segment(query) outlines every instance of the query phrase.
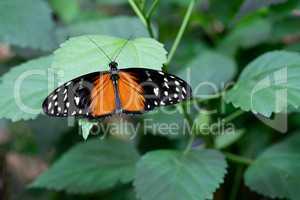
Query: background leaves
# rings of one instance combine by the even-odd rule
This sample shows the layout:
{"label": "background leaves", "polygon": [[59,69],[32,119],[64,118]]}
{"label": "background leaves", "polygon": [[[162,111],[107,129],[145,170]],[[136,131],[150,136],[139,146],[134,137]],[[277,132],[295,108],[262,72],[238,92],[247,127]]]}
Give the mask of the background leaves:
{"label": "background leaves", "polygon": [[245,179],[246,183],[251,189],[256,191],[267,196],[274,198],[286,198],[294,200],[298,199],[299,195],[300,195],[298,187],[300,178],[299,170],[299,163],[300,159],[299,152],[300,138],[298,133],[295,133],[294,135],[279,143],[271,147],[261,154],[253,164],[247,170],[245,174]]}
{"label": "background leaves", "polygon": [[212,150],[197,150],[189,152],[185,155],[177,151],[154,151],[143,156],[137,165],[136,178],[134,184],[135,185],[138,197],[144,200],[150,200],[154,199],[161,200],[169,199],[180,200],[184,198],[188,198],[191,200],[199,200],[211,198],[213,192],[217,189],[223,178],[226,172],[226,163],[223,156],[219,152]]}
{"label": "background leaves", "polygon": [[139,157],[139,156],[133,146],[125,142],[111,139],[107,139],[103,141],[95,140],[91,140],[85,143],[79,144],[72,149],[67,153],[58,161],[47,172],[42,175],[33,183],[31,187],[48,188],[48,189],[63,190],[73,193],[89,193],[110,188],[119,182],[124,183],[130,182],[134,178],[135,164]]}
{"label": "background leaves", "polygon": [[0,117],[5,118],[11,119],[13,121],[17,121],[23,119],[27,120],[36,118],[37,116],[42,110],[41,106],[43,101],[47,95],[54,88],[55,80],[53,74],[51,75],[48,70],[51,64],[52,60],[52,56],[32,60],[21,65],[17,66],[3,76],[1,78],[0,89],[3,95],[0,99],[0,105],[3,109],[0,109]]}
{"label": "background leaves", "polygon": [[189,63],[188,63],[186,68],[180,70],[177,75],[187,81],[191,86],[193,90],[193,95],[196,97],[205,98],[206,95],[214,94],[218,92],[219,90],[224,88],[228,82],[232,79],[236,71],[236,64],[231,58],[215,52],[207,51],[208,52],[203,52],[195,58]]}
{"label": "background leaves", "polygon": [[239,107],[246,111],[251,111],[254,113],[258,113],[267,117],[270,117],[273,112],[275,113],[284,112],[284,105],[285,107],[284,99],[278,102],[278,97],[276,103],[276,95],[285,95],[281,92],[287,92],[287,98],[286,100],[289,107],[298,108],[300,100],[298,95],[300,66],[300,54],[291,52],[281,51],[276,51],[274,52],[266,53],[249,64],[245,69],[241,75],[238,82],[230,92],[229,91],[226,97],[226,101],[233,103],[234,107]]}
{"label": "background leaves", "polygon": [[0,40],[6,43],[22,47],[27,47],[35,49],[47,50],[51,50],[55,46],[55,42],[53,42],[54,36],[54,24],[51,17],[51,11],[48,5],[45,1],[35,0],[30,0],[26,1],[20,0],[2,0],[0,3]]}

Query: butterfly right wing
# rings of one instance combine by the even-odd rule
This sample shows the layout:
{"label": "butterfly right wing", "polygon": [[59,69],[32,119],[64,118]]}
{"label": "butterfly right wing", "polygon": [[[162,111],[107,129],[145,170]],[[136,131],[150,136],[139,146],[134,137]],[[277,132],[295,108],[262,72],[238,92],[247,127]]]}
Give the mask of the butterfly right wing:
{"label": "butterfly right wing", "polygon": [[97,118],[109,115],[114,112],[115,108],[114,99],[114,95],[113,85],[108,72],[94,72],[74,79],[62,85],[56,89],[44,100],[43,105],[43,110],[46,114],[50,116],[63,117],[67,117],[72,116],[90,118]]}
{"label": "butterfly right wing", "polygon": [[164,72],[150,69],[140,68],[129,68],[125,69],[121,69],[119,73],[120,75],[119,85],[121,89],[120,90],[120,96],[124,112],[127,113],[142,113],[146,111],[150,111],[157,107],[171,105],[187,100],[192,98],[192,90],[190,86],[185,81],[178,77]]}

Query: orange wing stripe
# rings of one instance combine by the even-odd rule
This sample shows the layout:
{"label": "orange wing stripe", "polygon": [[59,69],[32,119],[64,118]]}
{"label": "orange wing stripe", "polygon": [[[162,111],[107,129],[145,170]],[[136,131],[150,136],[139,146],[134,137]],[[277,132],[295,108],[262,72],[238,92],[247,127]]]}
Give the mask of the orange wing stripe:
{"label": "orange wing stripe", "polygon": [[91,102],[90,109],[93,116],[95,117],[103,115],[109,114],[115,111],[116,107],[115,106],[115,101],[113,84],[110,78],[110,74],[104,74],[94,81],[94,86],[92,90],[91,97]]}
{"label": "orange wing stripe", "polygon": [[120,76],[119,83],[119,90],[122,109],[128,111],[143,111],[144,107],[145,99],[143,95],[143,89],[138,83],[136,78],[132,74],[124,72],[120,72],[119,75]]}

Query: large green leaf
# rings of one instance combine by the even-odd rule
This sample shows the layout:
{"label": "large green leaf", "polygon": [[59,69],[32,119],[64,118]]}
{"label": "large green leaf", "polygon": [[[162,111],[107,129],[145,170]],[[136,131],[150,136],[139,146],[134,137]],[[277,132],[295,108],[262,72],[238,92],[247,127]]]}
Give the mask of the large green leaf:
{"label": "large green leaf", "polygon": [[20,65],[13,68],[7,73],[1,77],[0,89],[1,93],[0,104],[0,118],[7,118],[15,121],[23,119],[27,120],[36,118],[38,114],[42,112],[42,103],[44,99],[47,95],[50,90],[54,88],[54,81],[52,86],[52,83],[50,80],[51,76],[48,72],[48,68],[50,67],[52,60],[52,56],[37,59],[33,60]]}
{"label": "large green leaf", "polygon": [[[73,38],[62,44],[60,49],[56,50],[53,65],[52,63],[52,68],[58,72],[63,72],[64,74],[62,81],[66,82],[74,78],[91,72],[108,70],[108,65],[109,61],[92,41],[98,44],[106,53],[109,57],[113,58],[120,49],[128,40],[125,39],[101,35],[90,35],[88,36],[82,36]],[[166,62],[166,50],[164,49],[162,44],[153,39],[147,38],[138,38],[133,40],[128,41],[127,45],[123,49],[117,59],[120,68],[127,67],[143,67],[155,69],[161,69],[162,64]]]}
{"label": "large green leaf", "polygon": [[98,139],[97,140],[93,140],[77,145],[68,152],[47,171],[39,177],[31,186],[35,188],[44,188],[58,190],[63,190],[72,193],[90,193],[110,188],[120,182],[123,183],[127,183],[134,179],[135,165],[139,157],[139,156],[133,145],[123,141],[110,139],[102,141]]}
{"label": "large green leaf", "polygon": [[230,58],[215,52],[206,51],[202,53],[190,62],[187,67],[180,71],[176,73],[179,76],[188,82],[191,86],[193,90],[193,95],[201,98],[205,98],[205,96],[216,93],[225,86],[227,82],[231,80],[234,76],[236,71],[236,66],[234,61]]}
{"label": "large green leaf", "polygon": [[268,149],[263,153],[257,159],[247,170],[245,174],[245,179],[246,185],[250,187],[253,190],[261,194],[274,198],[286,198],[290,199],[295,200],[299,199],[300,193],[299,187],[300,183],[300,154],[299,156],[300,148],[300,137],[299,133],[295,133],[293,136],[280,143],[273,146]]}
{"label": "large green leaf", "polygon": [[148,37],[149,35],[145,27],[138,18],[135,17],[119,16],[118,17],[114,17],[106,19],[92,20],[82,22],[64,27],[58,29],[57,34],[60,41],[63,41],[69,37],[79,36],[86,34],[99,34],[108,35],[116,37],[128,38],[133,37],[133,38],[138,37]]}
{"label": "large green leaf", "polygon": [[[298,108],[300,104],[300,97],[299,92],[300,84],[299,80],[300,76],[300,55],[299,53],[283,51],[273,51],[265,54],[259,57],[252,62],[245,68],[236,84],[226,95],[226,101],[232,103],[235,107],[239,107],[245,111],[251,111],[256,114],[258,113],[269,118],[273,112],[277,113],[285,111],[286,106],[290,106],[294,108]],[[286,98],[283,96],[287,93]]]}
{"label": "large green leaf", "polygon": [[51,11],[48,5],[44,1],[38,0],[0,0],[0,41],[10,44],[22,47],[29,47],[35,49],[49,50],[53,48],[56,44],[53,35],[54,24],[51,18]]}
{"label": "large green leaf", "polygon": [[177,200],[187,199],[192,200],[199,200],[211,198],[214,192],[222,181],[226,172],[226,162],[222,154],[214,150],[206,150],[193,150],[186,154],[176,151],[164,150],[151,152],[142,157],[142,159],[138,162],[136,176],[134,184],[138,197],[144,200],[164,200],[168,199]]}

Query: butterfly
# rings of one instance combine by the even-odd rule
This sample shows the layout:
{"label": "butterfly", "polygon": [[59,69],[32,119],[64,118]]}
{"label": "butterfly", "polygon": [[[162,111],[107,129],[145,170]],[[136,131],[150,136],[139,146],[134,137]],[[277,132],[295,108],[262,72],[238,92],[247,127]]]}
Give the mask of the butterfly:
{"label": "butterfly", "polygon": [[[111,60],[108,71],[95,72],[84,75],[71,80],[55,89],[44,101],[42,106],[45,114],[49,116],[62,117],[76,117],[92,119],[102,118],[116,114],[141,114],[145,112],[150,111],[157,107],[175,104],[191,98],[192,94],[191,88],[185,81],[178,77],[164,72],[145,68],[134,68],[118,69],[118,63]],[[104,54],[105,52],[101,49]]]}

